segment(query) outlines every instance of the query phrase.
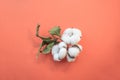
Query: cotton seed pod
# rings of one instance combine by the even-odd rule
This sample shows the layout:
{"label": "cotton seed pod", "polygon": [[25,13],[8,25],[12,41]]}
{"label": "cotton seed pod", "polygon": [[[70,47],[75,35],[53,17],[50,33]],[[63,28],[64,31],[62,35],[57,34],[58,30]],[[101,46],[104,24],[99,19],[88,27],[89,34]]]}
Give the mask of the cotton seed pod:
{"label": "cotton seed pod", "polygon": [[67,45],[63,42],[61,42],[58,44],[53,46],[52,49],[52,53],[54,61],[61,61],[62,59],[66,57],[67,53],[67,48],[66,50]]}
{"label": "cotton seed pod", "polygon": [[67,52],[66,48],[61,48],[58,54],[60,60],[66,57],[67,53]]}
{"label": "cotton seed pod", "polygon": [[67,48],[67,46],[65,42],[61,42],[58,44],[59,48]]}
{"label": "cotton seed pod", "polygon": [[82,34],[80,30],[75,28],[70,28],[66,29],[63,33],[61,38],[66,44],[70,44],[74,45],[78,43],[81,39]]}
{"label": "cotton seed pod", "polygon": [[75,60],[75,58],[71,58],[68,54],[67,56],[67,61],[70,62],[74,62]]}

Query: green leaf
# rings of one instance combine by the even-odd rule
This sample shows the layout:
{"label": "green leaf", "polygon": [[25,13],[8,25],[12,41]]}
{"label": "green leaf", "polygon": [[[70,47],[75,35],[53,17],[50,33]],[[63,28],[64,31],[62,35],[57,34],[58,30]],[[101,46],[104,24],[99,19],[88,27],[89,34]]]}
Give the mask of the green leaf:
{"label": "green leaf", "polygon": [[42,52],[43,54],[47,54],[50,53],[51,49],[54,44],[54,42],[50,43],[44,48]]}
{"label": "green leaf", "polygon": [[43,42],[44,44],[48,44],[54,42],[58,41],[56,40],[58,39],[44,39]]}
{"label": "green leaf", "polygon": [[49,33],[52,35],[55,35],[60,36],[60,32],[61,30],[59,26],[56,26],[50,30],[49,29]]}
{"label": "green leaf", "polygon": [[43,39],[42,39],[44,43],[48,44],[49,42],[50,44],[51,38],[45,38]]}

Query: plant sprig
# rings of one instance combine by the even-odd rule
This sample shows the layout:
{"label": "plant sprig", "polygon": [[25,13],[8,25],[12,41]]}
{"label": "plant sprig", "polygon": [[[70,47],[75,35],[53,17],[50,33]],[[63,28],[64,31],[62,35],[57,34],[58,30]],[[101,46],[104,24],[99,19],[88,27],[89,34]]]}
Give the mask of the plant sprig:
{"label": "plant sprig", "polygon": [[59,43],[59,40],[61,35],[60,34],[60,30],[61,32],[60,26],[56,26],[49,30],[48,32],[50,33],[51,37],[44,37],[39,35],[39,31],[40,25],[38,24],[36,28],[36,37],[40,38],[42,40],[42,44],[41,42],[38,52],[36,56],[38,59],[38,57],[40,53],[45,54],[49,54],[52,48],[55,44]]}

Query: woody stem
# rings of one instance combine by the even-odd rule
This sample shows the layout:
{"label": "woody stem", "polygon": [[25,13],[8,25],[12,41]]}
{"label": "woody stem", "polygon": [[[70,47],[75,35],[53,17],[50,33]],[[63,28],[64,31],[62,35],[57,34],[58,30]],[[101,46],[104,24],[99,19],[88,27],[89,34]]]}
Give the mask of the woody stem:
{"label": "woody stem", "polygon": [[39,34],[39,30],[40,26],[39,23],[36,28],[36,36],[42,39],[42,38]]}

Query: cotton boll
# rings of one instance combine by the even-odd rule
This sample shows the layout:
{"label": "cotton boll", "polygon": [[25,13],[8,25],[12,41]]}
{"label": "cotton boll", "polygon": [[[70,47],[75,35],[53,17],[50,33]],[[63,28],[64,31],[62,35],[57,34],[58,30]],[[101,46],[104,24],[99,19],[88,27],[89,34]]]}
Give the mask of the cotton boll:
{"label": "cotton boll", "polygon": [[80,35],[73,35],[72,37],[71,35],[70,41],[71,45],[75,45],[76,44],[81,40],[79,36]]}
{"label": "cotton boll", "polygon": [[73,34],[75,35],[79,35],[81,37],[82,36],[82,32],[78,29],[76,28],[71,29],[73,30]]}
{"label": "cotton boll", "polygon": [[68,54],[72,57],[77,57],[80,52],[79,48],[75,47],[70,47],[68,50]]}
{"label": "cotton boll", "polygon": [[54,54],[53,56],[53,60],[56,61],[60,61],[59,56],[58,54]]}
{"label": "cotton boll", "polygon": [[58,45],[54,45],[52,48],[52,55],[57,54],[59,51],[59,46]]}
{"label": "cotton boll", "polygon": [[67,61],[70,62],[74,62],[75,60],[75,58],[68,57],[70,56],[68,54],[67,57]]}
{"label": "cotton boll", "polygon": [[58,46],[60,47],[58,48],[64,48],[62,47],[67,48],[67,46],[65,42],[60,42]]}
{"label": "cotton boll", "polygon": [[80,30],[76,28],[69,28],[65,30],[61,38],[66,44],[70,44],[74,45],[78,43],[81,39],[82,34]]}
{"label": "cotton boll", "polygon": [[67,51],[66,48],[61,48],[58,54],[59,58],[60,59],[66,58],[64,57],[67,55]]}
{"label": "cotton boll", "polygon": [[61,38],[66,44],[70,44],[70,36],[66,35],[68,34],[63,34]]}
{"label": "cotton boll", "polygon": [[[65,59],[66,54],[67,56],[67,52],[66,48],[64,48],[68,46],[63,42],[60,42],[58,45],[54,45],[52,48],[52,53],[54,61],[61,61],[64,57]],[[60,49],[60,47],[61,47],[61,48]],[[65,47],[64,47],[64,46],[65,46]]]}

